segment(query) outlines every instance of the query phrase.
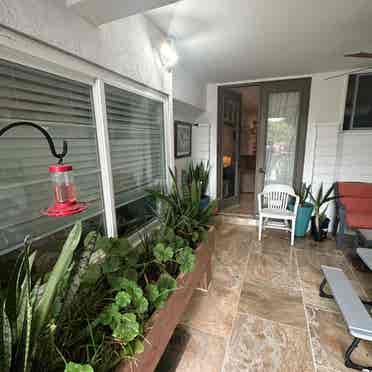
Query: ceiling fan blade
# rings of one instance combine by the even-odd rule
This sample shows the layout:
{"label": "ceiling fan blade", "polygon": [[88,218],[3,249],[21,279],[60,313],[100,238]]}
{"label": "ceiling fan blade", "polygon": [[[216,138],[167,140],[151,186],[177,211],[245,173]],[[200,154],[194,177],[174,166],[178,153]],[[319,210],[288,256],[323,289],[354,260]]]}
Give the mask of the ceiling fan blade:
{"label": "ceiling fan blade", "polygon": [[364,52],[356,52],[358,53],[345,54],[344,57],[348,57],[363,58],[372,58],[372,53]]}
{"label": "ceiling fan blade", "polygon": [[350,71],[326,77],[324,80],[330,80],[332,79],[341,77],[350,75],[350,74],[363,72],[368,71],[372,69],[372,66],[366,66],[366,67],[350,70]]}

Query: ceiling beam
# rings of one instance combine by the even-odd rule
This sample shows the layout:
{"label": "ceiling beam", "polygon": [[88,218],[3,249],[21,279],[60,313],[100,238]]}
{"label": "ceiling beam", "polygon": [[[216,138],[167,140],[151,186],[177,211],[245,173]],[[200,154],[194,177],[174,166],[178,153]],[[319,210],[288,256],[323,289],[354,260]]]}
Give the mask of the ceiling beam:
{"label": "ceiling beam", "polygon": [[97,26],[114,21],[115,20],[151,10],[177,2],[179,0],[66,0],[66,6],[74,11],[91,23]]}

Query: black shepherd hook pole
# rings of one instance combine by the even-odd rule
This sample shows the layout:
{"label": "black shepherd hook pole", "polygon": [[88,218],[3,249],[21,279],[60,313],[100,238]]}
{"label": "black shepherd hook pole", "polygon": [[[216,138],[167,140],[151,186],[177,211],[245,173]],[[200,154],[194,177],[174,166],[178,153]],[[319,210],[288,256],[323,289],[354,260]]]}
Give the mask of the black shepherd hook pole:
{"label": "black shepherd hook pole", "polygon": [[66,156],[68,149],[67,141],[63,140],[63,149],[61,153],[57,153],[55,147],[53,140],[49,133],[48,134],[47,130],[40,126],[32,122],[20,121],[21,122],[16,122],[8,125],[1,129],[0,130],[0,137],[9,130],[15,127],[22,126],[27,126],[32,127],[38,130],[43,134],[47,141],[49,145],[52,155],[58,159],[59,159],[58,163],[60,164],[63,163],[63,158]]}

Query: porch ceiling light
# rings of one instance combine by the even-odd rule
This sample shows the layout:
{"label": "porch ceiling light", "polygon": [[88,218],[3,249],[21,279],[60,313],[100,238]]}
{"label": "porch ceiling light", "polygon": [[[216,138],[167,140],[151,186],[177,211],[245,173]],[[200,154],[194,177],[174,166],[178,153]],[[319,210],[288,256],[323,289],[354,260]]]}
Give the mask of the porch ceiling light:
{"label": "porch ceiling light", "polygon": [[87,208],[87,203],[77,202],[77,193],[72,174],[73,166],[63,163],[63,159],[66,155],[68,150],[67,142],[63,140],[63,149],[61,153],[56,152],[53,140],[47,131],[42,127],[34,123],[28,122],[16,122],[6,126],[0,130],[0,137],[10,129],[20,126],[28,126],[39,130],[45,137],[49,145],[52,155],[58,159],[58,164],[51,165],[49,168],[49,172],[51,176],[53,191],[54,202],[48,209],[40,211],[43,214],[52,217],[59,217],[70,216],[85,211]]}
{"label": "porch ceiling light", "polygon": [[176,50],[174,46],[174,42],[172,39],[168,39],[170,40],[165,41],[161,44],[160,51],[160,57],[163,64],[165,68],[170,72],[177,63],[179,58]]}
{"label": "porch ceiling light", "polygon": [[267,121],[274,123],[281,122],[285,120],[287,118],[283,117],[272,117],[267,119],[269,120]]}

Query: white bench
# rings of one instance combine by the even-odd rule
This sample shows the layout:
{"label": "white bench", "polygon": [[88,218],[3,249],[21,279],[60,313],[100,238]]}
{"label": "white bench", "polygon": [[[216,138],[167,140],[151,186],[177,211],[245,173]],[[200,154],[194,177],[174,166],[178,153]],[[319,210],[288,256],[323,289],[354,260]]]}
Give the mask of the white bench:
{"label": "white bench", "polygon": [[[355,338],[345,353],[345,363],[346,367],[353,368],[362,371],[372,371],[372,367],[363,366],[355,363],[351,360],[351,354],[358,346],[361,340],[372,341],[372,319],[361,300],[356,293],[347,277],[341,269],[327,266],[320,266],[323,272],[325,277],[320,287],[320,297],[334,298],[339,307],[350,333]],[[324,289],[327,282],[333,295],[327,294]]]}

